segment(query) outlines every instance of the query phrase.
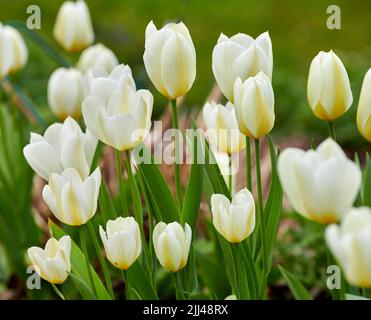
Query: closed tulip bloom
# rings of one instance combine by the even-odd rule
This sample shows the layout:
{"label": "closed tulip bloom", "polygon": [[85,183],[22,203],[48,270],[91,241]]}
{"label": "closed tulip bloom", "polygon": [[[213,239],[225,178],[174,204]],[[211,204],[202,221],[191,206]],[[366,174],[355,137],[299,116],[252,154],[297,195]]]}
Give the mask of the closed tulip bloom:
{"label": "closed tulip bloom", "polygon": [[253,232],[255,225],[255,206],[253,197],[250,191],[249,192],[245,187],[234,195],[231,202],[228,198],[221,194],[213,194],[211,198],[211,208],[214,226],[219,233],[228,241],[232,243],[238,243],[244,240]]}
{"label": "closed tulip bloom", "polygon": [[361,184],[361,172],[358,166],[347,158],[345,154],[336,142],[329,138],[318,146],[316,150],[311,150],[305,151],[295,148],[288,148],[283,151],[279,157],[278,162],[278,171],[283,189],[288,199],[295,210],[308,219],[325,224],[331,223],[339,221],[344,214],[350,210],[357,195]]}
{"label": "closed tulip bloom", "polygon": [[242,134],[251,138],[257,139],[269,133],[273,128],[275,119],[274,108],[274,95],[271,83],[268,77],[263,72],[259,72],[256,76],[249,78],[243,82],[240,78],[237,79],[234,86],[234,105],[239,128]]}
{"label": "closed tulip bloom", "polygon": [[73,52],[80,51],[94,42],[94,33],[89,10],[84,0],[79,0],[77,1],[67,1],[63,3],[58,13],[53,32],[55,39],[65,50]]}
{"label": "closed tulip bloom", "polygon": [[156,255],[161,265],[166,269],[172,272],[176,272],[183,268],[187,263],[192,237],[192,232],[190,226],[186,223],[184,228],[177,222],[168,223],[160,222],[155,227],[153,231],[153,243]]}
{"label": "closed tulip bloom", "polygon": [[118,61],[114,53],[110,49],[99,43],[95,45],[89,47],[83,51],[78,61],[77,66],[82,72],[85,72],[89,69],[96,66],[102,67],[108,74],[118,65]]}
{"label": "closed tulip bloom", "polygon": [[42,194],[44,200],[47,204],[49,208],[57,219],[66,224],[74,226],[79,226],[85,223],[93,217],[97,209],[97,203],[101,179],[101,175],[99,166],[90,176],[83,180],[77,171],[72,168],[65,169],[61,174],[52,173],[49,180],[49,184],[44,187]]}
{"label": "closed tulip bloom", "polygon": [[35,172],[45,180],[49,180],[51,173],[56,173],[60,174],[65,168],[74,168],[78,171],[82,178],[86,178],[89,174],[90,170],[90,166],[94,155],[97,144],[97,138],[88,130],[84,134],[77,122],[69,117],[62,123],[55,123],[48,127],[43,136],[36,133],[31,133],[30,143],[23,148],[23,153],[28,163]]}
{"label": "closed tulip bloom", "polygon": [[229,38],[223,34],[221,34],[213,50],[212,59],[212,69],[217,83],[222,92],[229,101],[234,101],[233,89],[236,79],[239,78],[243,81],[258,74],[262,70],[271,80],[272,76],[273,62],[272,44],[268,32],[264,32],[255,39],[245,34],[239,33]]}
{"label": "closed tulip bloom", "polygon": [[345,274],[345,277],[349,284],[359,287],[367,288],[371,288],[371,210],[367,207],[361,207],[357,208],[353,208],[344,218],[340,225],[333,224],[327,227],[325,235],[326,241],[331,251],[339,263]]}
{"label": "closed tulip bloom", "polygon": [[364,78],[361,90],[358,107],[357,112],[357,126],[359,131],[362,135],[366,139],[371,142],[371,69],[369,69]]}
{"label": "closed tulip bloom", "polygon": [[84,86],[82,73],[78,69],[72,68],[57,68],[52,74],[48,83],[48,102],[52,111],[59,119],[63,120],[69,116],[75,118],[79,118],[81,115],[81,107],[84,96]]}
{"label": "closed tulip bloom", "polygon": [[233,105],[229,102],[224,106],[213,101],[205,104],[203,111],[203,116],[207,129],[207,135],[213,145],[217,147],[219,151],[230,154],[242,150],[245,146],[245,137],[240,133]]}
{"label": "closed tulip bloom", "polygon": [[107,258],[113,265],[122,270],[126,270],[134,263],[141,253],[141,241],[140,232],[138,224],[133,217],[118,217],[117,219],[107,221],[106,232],[104,230],[101,225],[99,228],[100,235],[106,252]]}
{"label": "closed tulip bloom", "polygon": [[348,75],[342,62],[336,54],[332,50],[328,52],[320,52],[313,60],[310,66],[307,87],[307,95],[309,104],[316,116],[322,120],[333,121],[345,113],[351,106],[353,99]]}
{"label": "closed tulip bloom", "polygon": [[28,249],[28,256],[35,270],[41,278],[51,283],[56,284],[61,284],[67,279],[68,275],[71,270],[70,258],[71,244],[71,238],[68,236],[64,236],[59,239],[59,241],[54,238],[50,238],[47,242],[44,249],[37,247],[32,247]]}
{"label": "closed tulip bloom", "polygon": [[189,32],[186,26],[181,22],[176,24],[171,22],[158,30],[151,20],[146,29],[145,38],[145,50],[143,58],[148,75],[154,85],[159,92],[170,99],[174,99],[186,94],[192,86],[196,75],[196,52]]}
{"label": "closed tulip bloom", "polygon": [[117,69],[113,69],[113,74],[117,79],[112,79],[112,74],[107,77],[90,78],[90,95],[84,99],[82,110],[85,123],[87,127],[99,139],[106,144],[111,146],[120,151],[132,149],[144,140],[151,126],[151,119],[153,104],[153,95],[147,90],[140,90],[136,91],[135,84],[131,84],[131,76],[129,77],[125,68]]}

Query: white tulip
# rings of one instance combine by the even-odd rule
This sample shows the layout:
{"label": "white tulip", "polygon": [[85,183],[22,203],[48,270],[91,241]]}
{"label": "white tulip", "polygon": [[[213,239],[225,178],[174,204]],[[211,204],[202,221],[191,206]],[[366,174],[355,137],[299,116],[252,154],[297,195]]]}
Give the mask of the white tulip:
{"label": "white tulip", "polygon": [[52,111],[59,119],[63,120],[69,116],[75,118],[79,118],[81,115],[81,106],[84,95],[84,85],[82,72],[77,69],[73,68],[57,68],[52,74],[48,83],[48,102]]}
{"label": "white tulip", "polygon": [[295,148],[289,148],[284,150],[279,157],[278,162],[278,171],[282,186],[288,199],[295,210],[306,218],[322,223],[326,224],[338,221],[352,206],[358,193],[361,183],[361,172],[358,166],[354,163],[346,158],[345,154],[336,142],[329,138],[321,143],[316,150],[311,150],[305,151]]}
{"label": "white tulip", "polygon": [[325,235],[326,241],[333,254],[344,271],[346,280],[352,285],[365,288],[371,288],[371,210],[367,207],[362,207],[358,208],[353,208],[344,218],[340,226],[333,224],[327,227]]}
{"label": "white tulip", "polygon": [[238,77],[234,85],[234,105],[239,128],[242,134],[249,137],[257,139],[269,133],[273,128],[275,119],[274,106],[274,95],[272,85],[268,78],[263,72],[259,72],[256,76],[249,78],[243,82]]}
{"label": "white tulip", "polygon": [[94,33],[89,10],[84,0],[79,0],[77,1],[65,1],[62,5],[58,13],[53,32],[55,39],[65,50],[73,52],[81,50],[93,43],[94,39]]}
{"label": "white tulip", "polygon": [[213,217],[213,224],[217,231],[228,241],[234,243],[238,243],[244,240],[253,232],[255,225],[255,204],[251,192],[244,188],[234,195],[231,202],[228,198],[221,194],[213,194],[211,198],[211,209]]}
{"label": "white tulip", "polygon": [[108,221],[106,226],[107,234],[101,226],[99,228],[100,235],[106,252],[107,258],[113,265],[122,270],[127,270],[138,258],[141,252],[141,238],[138,224],[133,217],[118,217],[117,219]]}
{"label": "white tulip", "polygon": [[311,64],[308,77],[307,90],[308,102],[314,113],[319,118],[328,121],[334,120],[346,112],[351,106],[353,99],[348,75],[342,62],[336,54],[332,50],[328,52],[320,52],[313,60]]}
{"label": "white tulip", "polygon": [[212,59],[212,67],[215,79],[224,95],[231,101],[234,101],[233,91],[234,83],[238,77],[243,81],[257,74],[262,70],[270,79],[272,78],[273,62],[272,44],[268,32],[264,32],[255,39],[245,34],[239,33],[229,38],[223,34],[221,34],[213,50]]}
{"label": "white tulip", "polygon": [[52,173],[49,180],[49,184],[44,187],[42,194],[44,200],[47,204],[49,208],[57,219],[66,224],[74,226],[79,226],[86,223],[86,222],[93,217],[97,209],[97,203],[101,179],[101,175],[99,166],[93,173],[84,180],[81,177],[75,169],[71,168],[66,169],[60,174]]}
{"label": "white tulip", "polygon": [[95,45],[89,47],[83,51],[77,63],[77,67],[83,72],[85,72],[89,69],[96,66],[102,67],[108,74],[118,65],[118,61],[114,53],[110,49],[99,43]]}
{"label": "white tulip", "polygon": [[184,228],[177,222],[168,223],[160,222],[155,227],[153,231],[153,244],[155,251],[155,253],[161,265],[166,269],[172,272],[177,272],[185,266],[187,262],[192,238],[192,231],[189,225],[186,223]]}
{"label": "white tulip", "polygon": [[230,154],[242,150],[245,146],[245,137],[240,133],[233,105],[229,102],[224,106],[213,101],[205,104],[203,108],[203,116],[207,129],[207,135],[213,145],[217,147],[219,151]]}
{"label": "white tulip", "polygon": [[130,68],[121,65],[115,68],[109,76],[97,76],[97,68],[87,75],[90,95],[84,99],[82,109],[84,120],[88,129],[103,142],[111,146],[120,151],[132,149],[145,139],[151,126],[151,117],[153,105],[153,95],[147,90],[140,90],[136,91],[134,82],[131,76]]}
{"label": "white tulip", "polygon": [[60,284],[64,282],[67,278],[71,270],[70,258],[71,244],[71,238],[68,236],[64,236],[59,239],[59,241],[54,238],[50,238],[47,242],[44,249],[37,247],[32,247],[28,249],[28,256],[35,270],[39,275],[40,277],[49,282],[55,284]]}
{"label": "white tulip", "polygon": [[145,38],[145,51],[143,56],[145,67],[149,77],[156,88],[160,93],[170,99],[174,99],[184,95],[189,91],[193,84],[196,74],[196,52],[189,32],[186,26],[181,22],[176,24],[171,22],[158,30],[151,20],[146,29]]}
{"label": "white tulip", "polygon": [[52,173],[60,173],[67,168],[74,168],[78,171],[82,178],[86,178],[89,174],[91,165],[97,144],[97,139],[88,129],[84,135],[76,121],[69,117],[62,123],[55,123],[48,127],[43,136],[36,133],[31,133],[30,143],[23,148],[23,153],[28,163],[35,172],[47,181]]}
{"label": "white tulip", "polygon": [[367,140],[371,142],[371,67],[366,74],[364,78],[361,90],[357,112],[357,126],[359,131]]}

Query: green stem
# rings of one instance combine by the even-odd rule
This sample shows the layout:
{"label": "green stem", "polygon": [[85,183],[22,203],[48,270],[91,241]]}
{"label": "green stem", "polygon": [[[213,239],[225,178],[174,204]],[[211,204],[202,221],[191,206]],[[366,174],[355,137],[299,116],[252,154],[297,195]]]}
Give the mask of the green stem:
{"label": "green stem", "polygon": [[176,300],[183,300],[185,299],[183,291],[183,288],[179,288],[179,285],[177,285],[181,282],[176,280],[178,280],[178,273],[176,273],[170,272],[173,284],[174,284],[176,295]]}
{"label": "green stem", "polygon": [[328,123],[329,133],[331,138],[336,141],[336,137],[335,133],[334,122],[332,121],[328,121]]}
{"label": "green stem", "polygon": [[266,277],[268,272],[267,267],[267,254],[265,236],[265,221],[263,203],[262,185],[261,180],[260,156],[260,150],[259,139],[255,139],[255,145],[256,167],[257,188],[258,192],[258,219],[260,223],[259,225],[260,235],[262,247],[262,258],[263,272],[263,276]]}
{"label": "green stem", "polygon": [[120,195],[121,207],[123,212],[122,213],[123,216],[128,216],[128,207],[126,202],[126,198],[124,188],[124,184],[122,171],[121,160],[121,156],[120,151],[115,149],[116,170],[117,176],[117,181],[119,189]]}
{"label": "green stem", "polygon": [[128,277],[127,272],[126,270],[122,270],[123,278],[124,279],[125,291],[126,300],[130,300],[130,293]]}
{"label": "green stem", "polygon": [[108,267],[102,253],[94,228],[90,220],[87,224],[90,237],[93,241],[94,246],[101,266],[103,271],[104,276],[106,285],[112,298],[114,299],[115,297],[110,276]]}
{"label": "green stem", "polygon": [[252,183],[251,164],[251,154],[250,139],[247,135],[245,139],[246,143],[246,173],[247,185],[247,189],[250,191],[252,191]]}
{"label": "green stem", "polygon": [[95,284],[93,278],[91,267],[89,260],[88,252],[86,242],[86,237],[83,228],[83,226],[80,226],[79,230],[81,243],[83,251],[85,258],[86,266],[89,277],[89,279],[93,293],[96,295],[97,294],[96,291]]}
{"label": "green stem", "polygon": [[232,253],[234,268],[234,273],[235,289],[235,293],[238,300],[242,299],[241,298],[241,291],[240,284],[241,278],[238,266],[239,263],[241,263],[239,257],[238,249],[237,244],[233,243],[231,245],[232,249]]}
{"label": "green stem", "polygon": [[54,283],[51,283],[51,285],[56,294],[63,300],[66,300],[63,294],[62,293],[57,287]]}
{"label": "green stem", "polygon": [[174,100],[170,100],[172,111],[173,116],[172,117],[172,123],[173,127],[176,131],[175,138],[175,154],[174,173],[175,177],[176,195],[178,204],[180,208],[180,212],[181,212],[182,206],[182,195],[181,190],[180,169],[180,153],[179,134],[178,136],[179,130],[178,117],[177,110],[176,99],[172,99]]}
{"label": "green stem", "polygon": [[233,184],[232,167],[232,160],[231,155],[228,155],[228,163],[229,169],[228,182],[228,186],[231,196],[233,195]]}

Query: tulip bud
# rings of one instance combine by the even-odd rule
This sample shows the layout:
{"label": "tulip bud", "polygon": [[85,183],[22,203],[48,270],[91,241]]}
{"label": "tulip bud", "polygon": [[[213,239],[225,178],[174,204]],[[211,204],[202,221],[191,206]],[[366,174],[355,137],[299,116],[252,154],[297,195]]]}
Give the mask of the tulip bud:
{"label": "tulip bud", "polygon": [[136,91],[132,78],[128,73],[131,69],[121,66],[117,66],[109,76],[94,77],[92,73],[88,78],[90,95],[84,99],[82,110],[85,123],[87,127],[98,139],[120,151],[132,149],[144,140],[151,126],[151,117],[153,105],[153,95],[147,90],[140,90]]}
{"label": "tulip bud", "polygon": [[360,188],[361,182],[361,172],[358,166],[354,163],[346,158],[345,154],[336,142],[329,138],[321,143],[315,151],[313,150],[304,151],[296,148],[289,148],[284,150],[279,157],[278,162],[278,171],[283,189],[288,199],[295,210],[302,215],[311,220],[326,224],[339,221],[344,214],[349,211],[353,204]]}
{"label": "tulip bud", "polygon": [[85,223],[93,217],[97,209],[97,203],[101,179],[101,175],[99,166],[91,175],[84,180],[80,177],[79,173],[73,168],[66,169],[60,174],[52,173],[49,180],[49,184],[44,187],[42,194],[44,200],[47,204],[49,208],[57,219],[66,224],[74,226],[79,226]]}
{"label": "tulip bud", "polygon": [[79,0],[75,2],[71,1],[65,1],[59,11],[56,20],[53,33],[56,40],[65,50],[73,52],[81,50],[93,43],[94,39],[94,33],[89,10],[84,0]]}
{"label": "tulip bud", "polygon": [[258,74],[262,70],[271,80],[272,76],[273,62],[272,44],[268,32],[264,32],[255,39],[245,34],[239,33],[229,38],[223,34],[221,34],[213,50],[212,59],[212,69],[216,80],[221,90],[227,99],[234,102],[233,90],[234,84],[238,77],[243,81]]}
{"label": "tulip bud", "polygon": [[84,50],[81,55],[77,63],[77,67],[83,72],[85,72],[89,69],[96,66],[103,68],[108,74],[118,65],[118,61],[114,53],[108,48],[101,44],[97,44],[92,46],[91,46]]}
{"label": "tulip bud", "polygon": [[357,126],[359,131],[367,140],[371,142],[371,93],[370,95],[371,87],[371,69],[369,69],[364,78],[361,90],[357,112]]}
{"label": "tulip bud", "polygon": [[182,22],[177,24],[173,23],[169,23],[159,30],[156,27],[151,20],[146,29],[145,40],[144,64],[149,77],[156,88],[161,94],[171,99],[175,99],[186,94],[190,89],[195,79],[196,73],[196,55],[194,46],[191,37],[187,28]]}
{"label": "tulip bud", "polygon": [[97,144],[97,138],[88,130],[84,134],[76,121],[69,117],[62,123],[55,123],[48,127],[43,136],[36,133],[31,133],[30,143],[23,148],[23,153],[28,163],[35,172],[45,180],[49,180],[50,174],[55,173],[60,174],[65,168],[75,168],[83,179],[89,175],[91,165]]}
{"label": "tulip bud", "polygon": [[68,275],[71,270],[70,258],[71,244],[71,238],[68,236],[64,236],[59,239],[59,241],[54,238],[50,238],[47,242],[44,249],[35,246],[28,249],[28,255],[31,262],[35,270],[41,278],[51,283],[56,284],[61,284],[67,279]]}
{"label": "tulip bud", "polygon": [[186,222],[184,230],[178,222],[174,222],[167,224],[163,222],[159,222],[155,227],[153,231],[153,243],[156,255],[161,265],[166,269],[172,272],[176,272],[183,268],[187,263],[192,237],[192,232],[190,227]]}
{"label": "tulip bud", "polygon": [[140,232],[138,224],[133,217],[118,217],[117,219],[108,221],[106,227],[107,235],[101,225],[99,228],[100,235],[106,252],[107,258],[113,265],[122,270],[127,270],[136,260],[139,256],[141,251],[141,241]]}
{"label": "tulip bud", "polygon": [[328,121],[332,121],[344,114],[351,106],[353,99],[349,79],[345,68],[342,62],[336,54],[332,50],[329,52],[320,52],[313,60],[310,67],[308,79],[307,90],[308,102],[314,113],[320,119]]}
{"label": "tulip bud", "polygon": [[354,286],[366,288],[371,288],[371,252],[370,248],[371,244],[371,210],[367,207],[360,207],[358,208],[353,208],[344,218],[340,226],[333,224],[326,228],[325,236],[327,244],[335,257],[344,271],[347,282]]}
{"label": "tulip bud", "polygon": [[219,151],[230,154],[242,150],[245,146],[245,137],[240,133],[233,105],[229,101],[225,106],[216,103],[212,101],[205,104],[203,111],[203,116],[207,129],[207,135],[213,145],[217,147]]}
{"label": "tulip bud", "polygon": [[221,194],[213,194],[211,198],[211,209],[213,217],[213,223],[215,228],[228,242],[237,243],[244,241],[253,231],[255,226],[255,206],[253,197],[250,191],[248,191],[245,187],[234,195],[231,203],[228,198]]}
{"label": "tulip bud", "polygon": [[79,118],[81,115],[81,106],[84,94],[83,74],[78,70],[73,68],[68,69],[64,68],[57,68],[52,74],[48,83],[48,102],[52,111],[59,119],[63,120],[69,116],[75,118]]}
{"label": "tulip bud", "polygon": [[234,84],[234,103],[236,115],[240,131],[246,136],[257,139],[269,133],[272,129],[275,121],[274,106],[274,95],[271,83],[268,77],[263,72],[259,72],[256,76],[248,78],[244,83],[239,77]]}

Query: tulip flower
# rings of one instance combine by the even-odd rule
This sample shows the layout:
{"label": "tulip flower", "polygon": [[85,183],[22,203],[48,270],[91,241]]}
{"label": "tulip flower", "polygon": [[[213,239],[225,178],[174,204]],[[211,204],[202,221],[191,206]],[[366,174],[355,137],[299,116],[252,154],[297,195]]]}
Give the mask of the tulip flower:
{"label": "tulip flower", "polygon": [[245,146],[245,137],[240,133],[233,105],[229,101],[225,106],[216,103],[212,101],[205,104],[203,111],[203,116],[207,129],[207,135],[211,141],[212,144],[217,147],[219,151],[230,154],[242,150]]}
{"label": "tulip flower", "polygon": [[36,133],[31,133],[30,143],[23,148],[23,153],[28,163],[35,172],[45,180],[49,180],[50,174],[55,173],[60,174],[65,168],[75,168],[79,173],[82,178],[86,178],[89,174],[90,170],[90,166],[94,155],[97,144],[97,138],[88,130],[84,134],[76,121],[69,117],[62,123],[55,123],[48,127],[43,136]]}
{"label": "tulip flower", "polygon": [[255,206],[253,197],[250,191],[249,192],[245,187],[234,195],[231,202],[226,196],[219,194],[213,194],[211,198],[211,208],[214,226],[219,233],[228,241],[232,243],[238,243],[244,240],[253,232],[255,225]]}
{"label": "tulip flower", "polygon": [[184,23],[169,23],[158,31],[152,20],[146,28],[145,39],[145,51],[143,56],[145,67],[149,77],[156,88],[160,93],[170,99],[175,99],[186,94],[191,87],[195,79],[196,73],[196,55],[194,46],[189,32]]}
{"label": "tulip flower", "polygon": [[168,223],[160,222],[155,227],[153,231],[153,243],[156,255],[161,265],[166,269],[172,272],[177,272],[185,266],[187,262],[191,243],[192,235],[191,227],[186,223],[184,228],[177,222]]}
{"label": "tulip flower", "polygon": [[335,257],[344,271],[346,280],[352,285],[354,286],[366,288],[371,288],[371,252],[370,248],[371,244],[371,209],[367,207],[361,207],[357,208],[353,208],[344,218],[340,226],[333,224],[326,228],[325,236],[327,244]]}
{"label": "tulip flower", "polygon": [[48,83],[48,102],[52,111],[59,119],[63,120],[69,116],[75,118],[79,118],[81,114],[81,106],[84,95],[83,75],[78,69],[72,68],[57,68],[52,74]]}
{"label": "tulip flower", "polygon": [[359,131],[367,140],[371,142],[371,96],[370,92],[371,88],[371,69],[369,69],[364,78],[361,90],[357,112],[357,126]]}
{"label": "tulip flower", "polygon": [[66,224],[74,226],[79,226],[85,223],[93,217],[97,209],[97,203],[101,179],[101,175],[99,167],[89,176],[84,181],[74,168],[65,169],[61,174],[52,173],[49,180],[49,184],[44,187],[42,194],[44,200],[47,204],[49,208],[57,219]]}
{"label": "tulip flower", "polygon": [[288,199],[295,210],[305,217],[311,220],[326,224],[339,221],[344,214],[349,211],[355,200],[361,185],[361,172],[358,166],[354,163],[346,158],[345,154],[336,142],[329,138],[321,143],[316,150],[305,151],[295,148],[289,148],[284,150],[279,157],[278,162],[278,171],[283,189]]}
{"label": "tulip flower", "polygon": [[100,235],[106,252],[107,258],[113,265],[122,270],[126,270],[134,263],[141,253],[141,243],[140,232],[138,224],[133,217],[118,217],[117,219],[108,221],[106,226],[107,234],[101,226],[99,228]]}
{"label": "tulip flower", "polygon": [[79,0],[77,1],[68,1],[64,2],[59,11],[56,20],[53,33],[56,40],[65,50],[73,52],[80,51],[94,42],[94,33],[89,10],[84,0]]}
{"label": "tulip flower", "polygon": [[272,76],[273,62],[272,44],[268,32],[264,32],[255,39],[245,34],[239,33],[229,38],[223,34],[221,34],[213,50],[212,59],[212,69],[217,83],[222,92],[228,100],[234,102],[234,97],[233,90],[236,79],[239,78],[243,81],[258,74],[262,70],[271,80]]}
{"label": "tulip flower", "polygon": [[118,65],[113,71],[110,76],[95,77],[91,76],[89,88],[90,95],[85,98],[83,102],[82,112],[87,128],[99,139],[106,144],[111,146],[120,151],[129,150],[133,148],[143,141],[148,133],[151,126],[151,117],[153,105],[153,95],[147,90],[140,90],[136,91],[135,84],[131,83],[132,79],[127,68]]}
{"label": "tulip flower", "polygon": [[99,43],[95,45],[89,47],[83,51],[77,63],[77,67],[83,72],[85,72],[89,69],[96,66],[102,67],[108,74],[118,65],[118,61],[114,53],[110,49]]}
{"label": "tulip flower", "polygon": [[55,284],[61,284],[67,279],[68,275],[71,270],[70,258],[71,244],[71,238],[68,236],[64,236],[59,239],[59,241],[54,238],[50,238],[47,242],[44,249],[37,247],[32,247],[28,249],[28,255],[31,262],[35,270],[39,275],[40,277],[49,282]]}
{"label": "tulip flower", "polygon": [[314,113],[320,119],[328,121],[333,121],[345,113],[351,106],[353,99],[349,79],[345,68],[342,62],[336,54],[332,50],[328,52],[320,52],[313,60],[310,66],[307,89],[308,102]]}
{"label": "tulip flower", "polygon": [[269,133],[273,127],[275,118],[274,109],[274,95],[272,86],[270,80],[263,72],[259,72],[256,76],[249,78],[243,82],[238,77],[234,85],[234,105],[239,128],[242,134],[251,138],[259,139],[261,137]]}

